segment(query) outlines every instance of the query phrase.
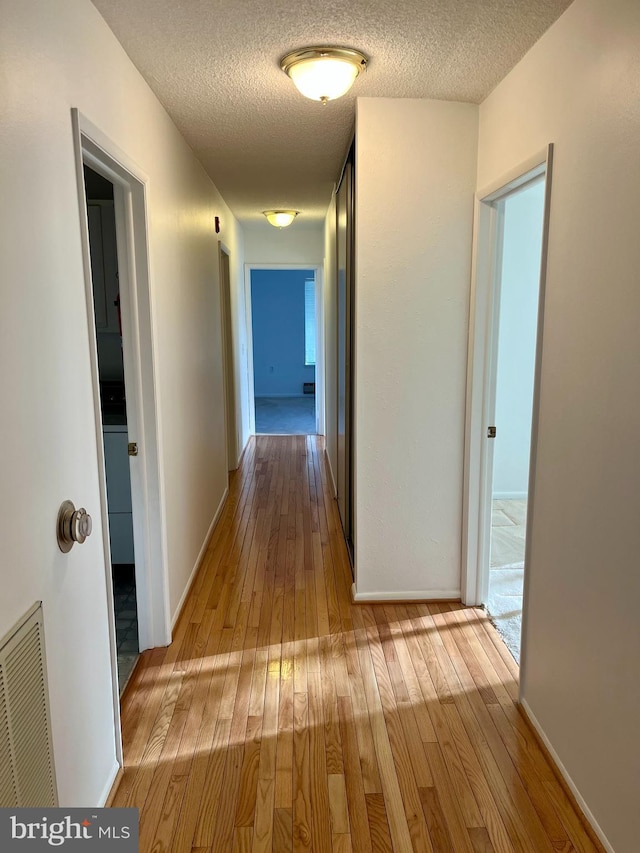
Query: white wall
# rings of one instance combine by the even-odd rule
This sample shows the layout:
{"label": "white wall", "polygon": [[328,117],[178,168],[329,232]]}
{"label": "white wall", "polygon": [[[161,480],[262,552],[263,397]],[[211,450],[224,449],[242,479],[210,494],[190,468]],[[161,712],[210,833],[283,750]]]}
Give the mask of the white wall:
{"label": "white wall", "polygon": [[463,438],[472,221],[476,173],[478,107],[450,102],[364,98],[357,101],[356,146],[356,525],[356,583],[358,595],[386,594],[400,598],[460,595],[460,575]]}
{"label": "white wall", "polygon": [[245,244],[245,262],[255,264],[304,264],[315,265],[322,264],[324,253],[324,240],[323,224],[304,222],[301,215],[289,226],[282,229],[275,228],[267,222],[247,223],[243,225]]}
{"label": "white wall", "polygon": [[531,437],[531,428],[542,236],[544,213],[544,182],[540,181],[508,197],[504,203],[504,233],[500,290],[500,318],[499,323],[495,423],[497,427],[493,461],[493,498],[527,498]]}
{"label": "white wall", "polygon": [[638,508],[640,504],[640,337],[639,333],[640,205],[640,4],[635,0],[576,0],[480,108],[479,186],[484,187],[552,141],[555,147],[542,363],[539,433],[523,639],[522,695],[615,853],[636,853],[640,834],[640,813],[637,802],[640,762],[638,731],[640,634],[637,606],[640,596]]}
{"label": "white wall", "polygon": [[336,209],[335,196],[333,196],[326,216],[324,228],[324,324],[325,376],[325,415],[326,451],[333,480],[332,486],[335,494],[337,466],[337,293],[336,270]]}
{"label": "white wall", "polygon": [[[1,637],[36,599],[43,599],[57,777],[62,805],[96,805],[105,797],[115,769],[114,730],[96,440],[92,399],[78,203],[70,108],[77,107],[148,176],[147,196],[153,320],[163,479],[165,488],[171,611],[175,610],[226,485],[217,253],[213,216],[223,219],[223,240],[231,249],[232,275],[237,283],[243,263],[240,229],[196,159],[89,0],[24,0],[18,3],[1,0],[0,53],[3,59],[3,116],[0,125],[3,200],[0,233],[3,292],[0,337],[0,385],[3,395],[2,441],[0,445],[0,538],[3,546],[0,608]],[[94,535],[67,555],[60,554],[55,541],[55,522],[59,504],[68,497],[94,517]]]}

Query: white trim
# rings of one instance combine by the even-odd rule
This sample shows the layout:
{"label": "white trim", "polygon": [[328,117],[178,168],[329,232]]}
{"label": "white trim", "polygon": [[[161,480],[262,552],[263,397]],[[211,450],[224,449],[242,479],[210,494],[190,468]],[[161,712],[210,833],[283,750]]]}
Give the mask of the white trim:
{"label": "white trim", "polygon": [[[128,434],[139,444],[139,455],[130,459],[140,650],[167,645],[171,642],[164,490],[160,445],[161,441],[155,373],[153,313],[151,301],[149,259],[146,213],[146,175],[118,146],[76,109],[72,109],[72,114],[81,220],[86,227],[86,205],[84,194],[83,163],[87,164],[113,183],[122,317],[123,349],[127,402]],[[100,408],[99,383],[87,228],[83,226],[82,233],[89,332],[92,344],[91,361],[99,449],[98,453],[104,516],[108,525]],[[110,553],[106,541],[107,564],[110,568]]]}
{"label": "white trim", "polygon": [[199,570],[215,528],[218,522],[229,494],[229,488],[227,487],[224,492],[221,500],[206,534],[202,545],[186,585],[172,617],[172,631],[175,626],[179,618],[196,576]]}
{"label": "white trim", "polygon": [[248,436],[241,451],[240,452],[238,458],[238,467],[240,467],[243,458],[251,439],[251,436]]}
{"label": "white trim", "polygon": [[369,603],[384,602],[425,601],[460,600],[461,589],[449,590],[419,590],[384,592],[375,592],[361,593],[357,592],[355,581],[351,588],[351,595],[354,603],[365,602]]}
{"label": "white trim", "polygon": [[96,807],[100,808],[104,807],[108,799],[119,772],[120,772],[121,766],[117,761],[113,767],[108,778],[108,780],[97,802]]}
{"label": "white trim", "polygon": [[251,284],[251,271],[256,270],[313,270],[316,284],[316,361],[315,372],[316,394],[316,428],[317,434],[325,435],[325,419],[324,356],[325,352],[324,329],[323,263],[311,262],[307,264],[275,263],[252,263],[245,263],[245,312],[249,406],[249,433],[256,435],[254,401],[256,396],[278,397],[283,396],[298,396],[273,394],[265,395],[255,395],[255,387],[253,365],[253,346]]}
{"label": "white trim", "polygon": [[616,853],[590,809],[550,741],[526,700],[520,698],[520,703],[530,723],[535,730],[547,749],[557,769],[568,786],[584,816],[608,853]]}
{"label": "white trim", "polygon": [[333,491],[333,498],[337,498],[337,491],[334,473],[331,464],[330,457],[326,445],[324,449],[324,454],[326,459]]}
{"label": "white trim", "polygon": [[[499,285],[497,281],[500,225],[500,213],[495,203],[546,174],[546,181],[535,372],[527,520],[527,543],[529,539],[534,478],[543,323],[552,157],[553,146],[549,145],[476,195],[474,222],[466,401],[463,496],[462,561],[461,582],[463,603],[473,606],[481,604],[486,600],[488,589],[488,565],[490,502],[489,498],[492,468],[492,444],[486,440],[486,428],[492,421],[496,392],[490,379],[495,372],[497,337],[495,333],[498,312],[497,295]],[[526,619],[526,605],[522,615]],[[526,566],[529,558],[527,545]]]}
{"label": "white trim", "polygon": [[[482,391],[483,395],[483,420],[480,433],[481,437],[486,436],[486,426],[496,422],[496,404],[499,332],[502,280],[502,268],[504,244],[504,204],[497,204],[504,199],[499,196],[496,200],[496,207],[486,208],[491,210],[493,232],[490,239],[489,248],[493,250],[489,282],[486,331],[486,343]],[[492,500],[495,442],[485,440],[481,459],[480,480],[481,485],[480,508],[478,515],[478,573],[477,594],[480,604],[488,600],[490,575],[488,569],[490,565],[492,519]]]}
{"label": "white trim", "polygon": [[505,173],[499,178],[476,193],[476,199],[482,201],[490,203],[509,194],[546,173],[549,156],[549,147],[545,147],[538,152]]}
{"label": "white trim", "polygon": [[253,342],[252,319],[251,286],[251,272],[252,266],[246,263],[244,264],[244,314],[246,346],[247,386],[249,422],[248,426],[250,435],[256,435],[255,416],[255,386],[253,364]]}
{"label": "white trim", "polygon": [[473,236],[472,267],[466,397],[463,496],[461,581],[463,603],[469,605],[481,604],[482,596],[479,589],[478,566],[483,549],[482,532],[485,528],[484,520],[479,518],[482,508],[480,497],[482,488],[485,461],[483,433],[482,426],[486,419],[484,392],[491,314],[491,302],[489,296],[494,281],[494,264],[490,247],[495,243],[496,221],[495,208],[484,206],[477,197],[475,204]]}
{"label": "white trim", "polygon": [[[530,458],[528,488],[528,499],[526,521],[524,567],[530,566],[534,504],[535,502],[536,470],[539,424],[540,392],[541,383],[543,348],[544,321],[548,252],[550,228],[550,213],[553,171],[554,147],[552,143],[548,147],[546,167],[546,176],[541,254],[537,336],[534,375]],[[527,646],[528,604],[530,592],[530,573],[525,571],[524,575],[519,688],[519,697],[524,696],[527,674]]]}
{"label": "white trim", "polygon": [[493,500],[527,500],[528,496],[528,492],[496,492],[494,491],[492,495]]}
{"label": "white trim", "polygon": [[[233,317],[233,303],[231,277],[231,252],[222,241],[218,240],[219,289],[220,321],[222,336],[222,360],[224,376],[225,442],[227,472],[238,469],[238,450],[241,439],[238,428],[242,421],[242,413],[236,379],[236,350]],[[223,275],[225,264],[222,259],[226,257],[226,271]]]}
{"label": "white trim", "polygon": [[149,279],[145,188],[147,177],[116,145],[76,109],[72,107],[71,115],[79,210],[79,218],[84,278],[97,455],[96,460],[100,497],[100,506],[111,662],[111,680],[116,759],[123,765],[115,622],[98,362],[90,255],[88,221],[83,168],[85,163],[111,181],[114,187],[114,205],[123,329],[123,354],[126,380],[128,432],[140,446],[139,456],[130,460],[132,503],[140,649],[169,645],[171,638],[164,496],[153,350],[153,328]]}

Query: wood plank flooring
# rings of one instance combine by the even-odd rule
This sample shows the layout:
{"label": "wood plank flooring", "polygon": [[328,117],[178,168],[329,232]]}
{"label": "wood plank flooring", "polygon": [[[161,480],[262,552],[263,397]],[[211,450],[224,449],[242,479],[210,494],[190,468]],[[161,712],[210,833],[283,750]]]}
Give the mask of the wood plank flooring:
{"label": "wood plank flooring", "polygon": [[233,475],[228,500],[182,614],[171,647],[145,652],[123,699],[122,717],[125,769],[111,805],[140,807],[141,853],[268,853],[505,853],[509,851],[599,852],[516,705],[518,672],[515,663],[481,610],[454,605],[351,605],[351,576],[335,503],[328,488],[322,440],[314,436],[259,436],[250,442],[240,470]]}

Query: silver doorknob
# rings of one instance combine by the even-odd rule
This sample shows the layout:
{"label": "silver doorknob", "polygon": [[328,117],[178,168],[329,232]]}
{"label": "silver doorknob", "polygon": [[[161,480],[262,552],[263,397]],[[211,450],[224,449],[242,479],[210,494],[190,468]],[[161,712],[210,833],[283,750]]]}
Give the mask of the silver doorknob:
{"label": "silver doorknob", "polygon": [[65,553],[69,552],[73,546],[75,542],[82,544],[91,533],[92,529],[92,521],[91,517],[84,508],[76,509],[72,501],[64,501],[59,510],[57,522],[57,540],[60,550]]}

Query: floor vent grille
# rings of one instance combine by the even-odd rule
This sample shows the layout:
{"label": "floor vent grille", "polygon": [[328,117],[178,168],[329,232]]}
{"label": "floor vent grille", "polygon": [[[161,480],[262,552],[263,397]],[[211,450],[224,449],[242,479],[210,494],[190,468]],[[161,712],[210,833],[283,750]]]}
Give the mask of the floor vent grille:
{"label": "floor vent grille", "polygon": [[0,807],[51,807],[57,805],[52,755],[43,631],[42,608],[40,604],[30,610],[19,624],[9,633],[0,647]]}

